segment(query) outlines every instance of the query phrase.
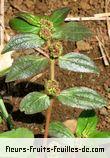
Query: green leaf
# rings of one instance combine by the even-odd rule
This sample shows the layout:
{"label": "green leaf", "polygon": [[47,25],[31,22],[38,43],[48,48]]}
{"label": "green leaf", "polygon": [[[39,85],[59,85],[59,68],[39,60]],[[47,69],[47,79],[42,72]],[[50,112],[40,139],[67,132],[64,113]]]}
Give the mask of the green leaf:
{"label": "green leaf", "polygon": [[2,116],[6,119],[10,116],[9,115],[6,108],[2,98],[0,95],[0,111]]}
{"label": "green leaf", "polygon": [[3,120],[1,116],[0,117],[0,125],[3,121]]}
{"label": "green leaf", "polygon": [[18,17],[24,20],[30,24],[35,26],[40,27],[40,22],[41,18],[30,13],[26,12],[21,12],[17,14],[17,18]]}
{"label": "green leaf", "polygon": [[39,112],[43,112],[42,111],[47,109],[49,107],[50,103],[49,97],[45,94],[38,92],[34,92],[30,93],[24,97],[20,104],[20,109],[22,112],[23,110],[25,114],[34,114]]}
{"label": "green leaf", "polygon": [[65,24],[58,27],[56,29],[55,34],[54,32],[53,37],[54,39],[70,41],[79,41],[91,36],[92,34],[90,30],[81,24],[77,22],[68,22],[70,23],[65,23]]}
{"label": "green leaf", "polygon": [[38,35],[32,34],[20,34],[22,35],[17,35],[11,38],[11,39],[5,47],[2,52],[2,54],[13,50],[27,49],[32,48],[36,48],[40,47],[44,44],[44,40],[39,37]]}
{"label": "green leaf", "polygon": [[9,72],[10,68],[8,68],[2,71],[0,71],[0,77],[3,77],[4,76]]}
{"label": "green leaf", "polygon": [[91,133],[96,130],[97,122],[98,124],[98,119],[94,111],[92,110],[89,110],[85,111],[81,112],[81,113],[78,119],[77,126],[76,135],[79,137],[88,137],[90,133]]}
{"label": "green leaf", "polygon": [[28,56],[24,56],[17,59],[12,65],[12,67],[11,67],[9,72],[6,78],[6,82],[14,81],[20,79],[25,79],[32,76],[37,74],[46,68],[48,64],[48,59],[44,57],[31,55],[26,55]]}
{"label": "green leaf", "polygon": [[107,102],[95,91],[89,88],[85,87],[73,87],[75,88],[70,88],[66,90],[62,91],[58,97],[58,99],[62,104],[73,107],[84,109],[90,109],[101,108],[105,106],[106,106]]}
{"label": "green leaf", "polygon": [[110,138],[110,132],[108,131],[95,131],[89,135],[89,138]]}
{"label": "green leaf", "polygon": [[25,21],[19,18],[14,18],[10,20],[9,24],[12,29],[18,31],[16,32],[25,33],[36,33],[37,34],[39,32],[40,28],[38,27],[33,26],[28,23]]}
{"label": "green leaf", "polygon": [[95,65],[93,61],[87,56],[83,54],[77,53],[73,53],[75,52],[67,54],[63,56],[60,56],[59,59],[59,64],[60,68],[64,68],[63,69],[72,71],[76,72],[80,72],[93,73],[99,74],[99,70],[98,69]]}
{"label": "green leaf", "polygon": [[34,134],[29,130],[26,128],[17,128],[19,129],[14,129],[10,131],[2,133],[0,133],[0,138],[34,138]]}
{"label": "green leaf", "polygon": [[70,8],[64,7],[59,9],[58,9],[54,11],[52,15],[50,16],[49,20],[53,22],[54,26],[62,24],[67,16],[70,10]]}
{"label": "green leaf", "polygon": [[49,131],[49,135],[57,138],[74,138],[74,135],[73,134],[63,123],[59,122],[52,122],[51,124],[50,122]]}

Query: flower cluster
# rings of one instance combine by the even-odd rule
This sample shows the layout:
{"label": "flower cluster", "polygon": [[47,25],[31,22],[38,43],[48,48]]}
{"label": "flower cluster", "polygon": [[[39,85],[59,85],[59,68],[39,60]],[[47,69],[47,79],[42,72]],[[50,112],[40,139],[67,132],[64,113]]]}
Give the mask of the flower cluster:
{"label": "flower cluster", "polygon": [[50,52],[50,56],[53,58],[57,58],[58,57],[62,54],[63,50],[63,47],[61,42],[59,41],[54,41],[49,48]]}
{"label": "flower cluster", "polygon": [[55,96],[59,95],[60,91],[59,85],[57,81],[53,80],[48,80],[45,85],[45,87],[46,93],[50,96]]}
{"label": "flower cluster", "polygon": [[40,36],[41,37],[46,40],[50,40],[52,37],[52,35],[54,31],[53,23],[50,21],[46,19],[41,19],[40,23],[41,25],[41,29],[39,34]]}

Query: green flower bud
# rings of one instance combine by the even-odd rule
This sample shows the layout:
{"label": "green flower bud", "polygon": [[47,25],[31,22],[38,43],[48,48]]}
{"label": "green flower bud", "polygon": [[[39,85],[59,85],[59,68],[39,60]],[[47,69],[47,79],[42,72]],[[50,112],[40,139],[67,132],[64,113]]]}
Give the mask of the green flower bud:
{"label": "green flower bud", "polygon": [[55,58],[59,57],[62,53],[63,51],[63,47],[61,42],[57,41],[56,41],[52,43],[49,49],[50,51],[50,56],[54,58]]}
{"label": "green flower bud", "polygon": [[50,96],[57,96],[60,92],[59,85],[57,81],[53,80],[48,80],[45,85],[45,89],[47,94]]}
{"label": "green flower bud", "polygon": [[41,37],[46,40],[50,40],[52,37],[52,35],[54,31],[53,23],[46,19],[41,19],[40,24],[41,22],[41,29],[39,34],[40,36]]}

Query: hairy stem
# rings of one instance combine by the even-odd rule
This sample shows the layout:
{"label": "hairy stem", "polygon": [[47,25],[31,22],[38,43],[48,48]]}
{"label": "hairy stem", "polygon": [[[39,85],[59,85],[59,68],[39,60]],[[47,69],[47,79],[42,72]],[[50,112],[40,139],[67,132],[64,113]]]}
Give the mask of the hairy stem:
{"label": "hairy stem", "polygon": [[[46,120],[46,124],[45,129],[44,138],[48,138],[48,133],[49,125],[51,117],[52,108],[54,100],[54,98],[52,98],[50,107],[47,109]],[[49,61],[51,62],[50,65],[50,79],[53,80],[54,80],[55,75],[54,71],[55,73],[54,69],[55,71],[55,61],[56,60],[52,59]]]}
{"label": "hairy stem", "polygon": [[50,79],[53,80],[54,80],[55,76],[55,60],[53,59],[51,59],[50,70]]}
{"label": "hairy stem", "polygon": [[45,129],[44,138],[48,138],[48,131],[51,117],[52,108],[54,100],[53,98],[51,101],[51,104],[47,110],[46,117],[46,124]]}

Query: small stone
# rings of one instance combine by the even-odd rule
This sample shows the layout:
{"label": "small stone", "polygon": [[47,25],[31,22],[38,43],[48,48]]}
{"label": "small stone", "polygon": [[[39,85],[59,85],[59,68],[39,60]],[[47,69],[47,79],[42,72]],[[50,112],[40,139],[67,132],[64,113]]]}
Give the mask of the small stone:
{"label": "small stone", "polygon": [[66,7],[68,5],[68,1],[65,0],[63,3]]}
{"label": "small stone", "polygon": [[85,10],[91,9],[90,8],[90,6],[87,2],[87,0],[82,0],[80,3],[81,8]]}
{"label": "small stone", "polygon": [[64,122],[63,123],[66,127],[70,129],[73,133],[75,133],[77,125],[77,120],[75,119],[71,119],[73,120],[67,120]]}
{"label": "small stone", "polygon": [[108,93],[108,99],[110,99],[110,93]]}
{"label": "small stone", "polygon": [[107,79],[104,84],[104,89],[108,92],[109,92],[110,84],[110,79]]}
{"label": "small stone", "polygon": [[108,105],[107,108],[110,112],[110,105]]}
{"label": "small stone", "polygon": [[78,50],[81,51],[87,51],[91,49],[91,47],[89,43],[82,40],[80,41],[79,41],[76,43],[77,47]]}
{"label": "small stone", "polygon": [[107,117],[108,113],[108,112],[106,108],[105,107],[101,109],[100,110],[100,114],[102,115],[106,115]]}

